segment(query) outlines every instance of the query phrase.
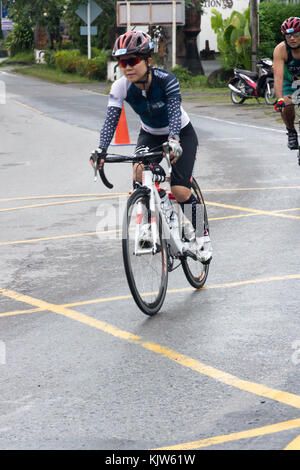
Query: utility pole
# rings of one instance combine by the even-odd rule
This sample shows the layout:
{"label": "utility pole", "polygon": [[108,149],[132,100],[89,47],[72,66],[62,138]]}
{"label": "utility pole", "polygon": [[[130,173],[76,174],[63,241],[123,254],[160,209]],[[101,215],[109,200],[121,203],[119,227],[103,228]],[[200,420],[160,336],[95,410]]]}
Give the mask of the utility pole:
{"label": "utility pole", "polygon": [[88,47],[88,59],[91,59],[91,2],[92,1],[88,0],[87,9],[87,29]]}
{"label": "utility pole", "polygon": [[127,10],[127,31],[130,31],[131,29],[131,25],[130,8],[130,0],[127,0],[127,6],[126,4]]}
{"label": "utility pole", "polygon": [[250,0],[250,12],[251,34],[251,70],[254,72],[258,71],[257,70],[257,60],[258,38],[258,1],[256,0]]}
{"label": "utility pole", "polygon": [[176,65],[176,0],[173,0],[172,5],[172,67],[174,68]]}

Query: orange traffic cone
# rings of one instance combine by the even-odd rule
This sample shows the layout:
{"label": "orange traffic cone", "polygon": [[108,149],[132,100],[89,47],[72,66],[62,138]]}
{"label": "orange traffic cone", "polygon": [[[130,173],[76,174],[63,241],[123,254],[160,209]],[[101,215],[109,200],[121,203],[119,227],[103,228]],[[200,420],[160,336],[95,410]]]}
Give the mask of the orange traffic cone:
{"label": "orange traffic cone", "polygon": [[128,129],[127,123],[124,106],[123,106],[118,124],[115,135],[115,141],[113,145],[136,145],[130,141]]}

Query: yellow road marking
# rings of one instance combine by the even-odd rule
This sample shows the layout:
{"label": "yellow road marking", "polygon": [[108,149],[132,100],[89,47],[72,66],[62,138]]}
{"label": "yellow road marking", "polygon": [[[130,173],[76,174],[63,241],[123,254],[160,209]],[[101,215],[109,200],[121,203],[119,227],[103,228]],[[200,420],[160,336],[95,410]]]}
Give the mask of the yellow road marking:
{"label": "yellow road marking", "polygon": [[[80,194],[50,195],[25,196],[10,198],[0,198],[0,202],[4,202],[22,200],[48,199],[60,198],[79,197],[105,196],[111,195],[111,193],[86,193]],[[300,189],[300,186],[280,186],[276,187],[257,187],[251,188],[253,187],[245,188],[225,188],[207,189],[203,189],[203,192],[223,192],[246,191],[261,191],[270,190],[293,189]],[[113,193],[112,196],[128,196],[128,193]]]}
{"label": "yellow road marking", "polygon": [[300,409],[300,396],[291,393],[278,390],[257,383],[244,380],[223,371],[216,369],[190,357],[155,343],[144,341],[142,337],[120,329],[112,325],[60,305],[54,304],[9,290],[4,289],[0,289],[0,294],[4,296],[38,308],[58,314],[86,325],[98,329],[115,337],[123,339],[140,346],[161,356],[169,359],[180,365],[225,384],[243,391],[273,400]]}
{"label": "yellow road marking", "polygon": [[[198,290],[206,290],[224,288],[231,288],[254,284],[269,282],[289,280],[300,279],[300,274],[294,274],[296,275],[291,275],[272,277],[257,279],[241,281],[211,285],[207,285]],[[127,300],[133,297],[129,294],[126,295],[116,296],[93,299],[77,302],[68,303],[60,305],[61,307],[65,308],[102,303],[117,301],[122,300]],[[185,287],[187,288],[173,289],[168,289],[167,293],[172,294],[188,292],[195,291],[195,289],[191,287]],[[31,309],[22,311],[22,313],[31,313],[36,311],[40,311],[40,309]],[[0,314],[0,316],[13,315],[15,312],[5,312],[7,313]],[[153,295],[153,291],[148,293],[143,293],[144,297],[148,296]]]}
{"label": "yellow road marking", "polygon": [[277,211],[268,211],[244,207],[232,205],[213,202],[207,201],[205,201],[206,205],[217,206],[215,207],[220,207],[237,210],[248,212],[252,212],[256,214],[263,215],[269,215],[279,217],[294,219],[300,219],[300,216],[295,216],[278,213]]}
{"label": "yellow road marking", "polygon": [[20,105],[24,107],[41,115],[45,115],[45,113],[41,111],[40,111],[37,109],[23,103],[19,101],[15,100],[14,101],[15,103]]}
{"label": "yellow road marking", "polygon": [[278,186],[274,187],[259,187],[239,188],[226,188],[208,189],[204,189],[203,192],[225,192],[244,191],[260,191],[273,190],[292,189],[300,189],[300,186]]}
{"label": "yellow road marking", "polygon": [[121,196],[106,195],[108,196],[95,197],[91,198],[79,199],[68,201],[62,201],[47,203],[42,203],[23,206],[14,207],[10,208],[0,209],[0,212],[5,212],[14,211],[18,210],[35,208],[40,207],[53,206],[70,204],[79,203],[90,201],[100,200],[107,199],[118,198]]}
{"label": "yellow road marking", "polygon": [[0,246],[4,246],[21,244],[32,243],[43,241],[56,240],[60,239],[73,238],[87,236],[95,235],[98,233],[96,232],[87,232],[85,233],[72,234],[68,235],[52,236],[40,238],[31,239],[15,241],[11,242],[0,242]]}
{"label": "yellow road marking", "polygon": [[300,436],[298,436],[298,437],[294,439],[291,443],[286,446],[284,450],[300,450]]}
{"label": "yellow road marking", "polygon": [[[21,244],[32,243],[44,241],[64,239],[72,238],[76,238],[95,235],[100,235],[111,233],[117,233],[121,231],[120,229],[111,229],[113,230],[108,230],[93,232],[77,233],[75,234],[63,235],[44,237],[29,239],[12,241],[0,242],[0,246],[5,246]],[[248,214],[243,214],[235,215],[220,217],[208,218],[209,222],[214,221],[230,219],[237,218],[255,216],[261,214],[253,213]]]}
{"label": "yellow road marking", "polygon": [[113,233],[115,234],[121,232],[121,229],[114,229],[112,230],[108,230],[93,232],[80,233],[76,234],[62,235],[45,237],[32,239],[22,240],[10,242],[0,242],[0,246],[4,246],[21,244],[32,243],[43,241],[47,241],[63,239],[75,238],[87,236],[92,236]]}
{"label": "yellow road marking", "polygon": [[292,208],[288,209],[282,209],[274,211],[274,213],[284,212],[299,211],[300,209],[300,208]]}
{"label": "yellow road marking", "polygon": [[[268,277],[259,279],[255,279],[242,281],[238,281],[229,283],[224,283],[212,285],[206,285],[198,290],[204,290],[224,288],[229,288],[262,283],[287,280],[300,279],[300,274],[294,274],[296,275],[276,276]],[[64,307],[71,307],[101,303],[114,301],[128,299],[133,297],[129,295],[118,296],[95,299],[84,301],[65,304],[61,305]],[[171,294],[189,292],[196,290],[192,287],[185,287],[187,288],[173,289],[168,289],[167,294]],[[153,292],[149,293],[143,293],[143,296],[148,296],[153,295]]]}
{"label": "yellow road marking", "polygon": [[[210,446],[243,439],[281,432],[300,427],[300,418],[288,421],[266,426],[226,435],[216,436],[200,440],[171,446],[163,447],[156,449],[151,450],[188,450],[197,449]],[[298,450],[299,450],[299,447],[294,448]]]}
{"label": "yellow road marking", "polygon": [[0,313],[0,318],[2,317],[6,317],[11,316],[25,314],[33,313],[38,312],[43,310],[40,308],[32,308],[34,309],[20,310],[12,311],[10,312]]}
{"label": "yellow road marking", "polygon": [[30,200],[49,199],[64,198],[85,197],[100,197],[104,196],[108,197],[109,196],[113,197],[120,196],[128,196],[128,193],[85,193],[83,194],[73,194],[57,195],[31,196],[8,198],[0,198],[0,202],[6,202],[22,200]]}
{"label": "yellow road marking", "polygon": [[222,220],[238,218],[244,217],[248,217],[260,215],[261,214],[254,213],[250,213],[248,214],[242,214],[236,215],[224,216],[220,217],[208,218],[209,222],[212,221]]}

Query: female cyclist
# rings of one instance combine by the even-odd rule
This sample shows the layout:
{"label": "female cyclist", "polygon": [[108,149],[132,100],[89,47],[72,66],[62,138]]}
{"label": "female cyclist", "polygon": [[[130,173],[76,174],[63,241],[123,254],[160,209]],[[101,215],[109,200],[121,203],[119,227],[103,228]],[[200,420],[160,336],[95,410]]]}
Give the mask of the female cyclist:
{"label": "female cyclist", "polygon": [[[201,253],[201,260],[208,262],[212,256],[211,244],[208,234],[198,233],[196,221],[199,210],[199,203],[196,197],[191,192],[191,180],[196,154],[198,142],[196,134],[188,116],[181,106],[181,96],[179,83],[177,77],[172,73],[152,66],[151,53],[155,47],[149,34],[137,31],[130,31],[118,37],[115,43],[112,54],[118,61],[123,73],[123,77],[115,81],[112,86],[110,92],[106,117],[100,132],[100,142],[99,147],[95,152],[99,169],[103,166],[107,152],[117,126],[121,113],[124,101],[128,102],[141,119],[141,127],[137,143],[137,148],[145,147],[154,148],[168,141],[171,150],[170,154],[173,166],[171,181],[171,192],[186,213],[191,212],[191,221],[196,231],[196,235]],[[134,186],[141,182],[141,165],[134,165],[133,170]],[[90,164],[94,165],[93,157]],[[191,207],[193,210],[184,210]]]}

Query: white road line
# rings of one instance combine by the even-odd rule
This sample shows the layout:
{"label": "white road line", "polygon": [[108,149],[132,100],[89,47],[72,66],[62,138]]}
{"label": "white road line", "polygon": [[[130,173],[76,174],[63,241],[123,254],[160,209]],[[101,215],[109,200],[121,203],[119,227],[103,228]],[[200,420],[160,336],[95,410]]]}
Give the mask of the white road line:
{"label": "white road line", "polygon": [[257,129],[260,130],[265,130],[273,132],[285,133],[287,131],[278,129],[260,126],[252,125],[254,124],[249,124],[238,122],[231,121],[200,114],[197,114],[189,113],[191,117],[192,116],[205,119],[209,119],[215,121],[221,122],[227,124],[233,125],[235,126],[239,126]]}

